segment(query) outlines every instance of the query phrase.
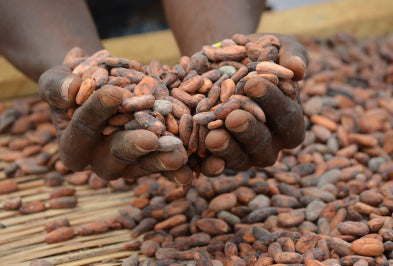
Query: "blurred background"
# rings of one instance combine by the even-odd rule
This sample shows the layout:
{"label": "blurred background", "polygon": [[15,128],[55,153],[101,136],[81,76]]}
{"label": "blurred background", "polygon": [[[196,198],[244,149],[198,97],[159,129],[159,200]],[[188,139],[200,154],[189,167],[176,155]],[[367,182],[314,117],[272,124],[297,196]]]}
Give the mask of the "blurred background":
{"label": "blurred background", "polygon": [[[161,0],[147,0],[143,1],[131,0],[113,0],[109,6],[106,0],[87,0],[90,10],[95,21],[101,38],[105,39],[109,38],[156,31],[169,29],[162,7]],[[323,2],[327,2],[332,0],[267,0],[267,10],[279,11],[308,5]]]}

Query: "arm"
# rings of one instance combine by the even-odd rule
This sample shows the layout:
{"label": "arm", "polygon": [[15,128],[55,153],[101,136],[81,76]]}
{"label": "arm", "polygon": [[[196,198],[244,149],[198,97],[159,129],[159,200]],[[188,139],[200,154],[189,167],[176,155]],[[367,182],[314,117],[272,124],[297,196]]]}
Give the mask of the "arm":
{"label": "arm", "polygon": [[[94,25],[84,1],[80,0],[20,0],[14,1],[0,0],[0,39],[0,50],[15,66],[32,79],[39,82],[40,96],[50,104],[52,120],[57,130],[61,158],[67,167],[75,171],[83,170],[88,164],[101,178],[114,179],[119,177],[134,178],[143,175],[160,172],[179,182],[188,183],[193,174],[189,169],[182,167],[185,163],[184,156],[185,150],[178,149],[164,153],[156,151],[158,139],[156,135],[146,130],[126,130],[106,137],[101,133],[107,121],[118,109],[122,100],[122,92],[115,87],[97,90],[88,101],[79,108],[71,119],[67,116],[67,109],[75,105],[74,99],[70,96],[78,91],[82,81],[80,77],[71,73],[71,69],[65,65],[61,65],[66,54],[72,47],[79,46],[86,55],[90,55],[103,48]],[[176,179],[179,173],[189,178]]]}
{"label": "arm", "polygon": [[213,44],[226,38],[230,38],[234,33],[250,34],[255,32],[265,5],[265,0],[217,0],[213,1],[207,0],[163,0],[164,8],[168,22],[175,36],[181,52],[184,55],[190,56],[201,49],[203,45]]}
{"label": "arm", "polygon": [[81,47],[87,54],[91,54],[103,48],[88,9],[84,1],[76,0],[20,0],[14,1],[0,0],[0,52],[15,66],[34,81],[38,81],[39,76],[46,70],[62,63],[63,59],[66,54],[72,47],[77,46]]}
{"label": "arm", "polygon": [[[286,148],[293,148],[303,141],[305,131],[301,104],[290,100],[277,87],[261,78],[249,80],[245,86],[245,94],[258,103],[265,112],[267,120],[266,124],[258,121],[248,112],[241,110],[231,112],[225,120],[225,129],[210,130],[206,138],[206,146],[214,156],[206,158],[202,165],[202,172],[208,176],[215,176],[220,174],[225,167],[236,170],[244,170],[252,166],[262,167],[272,165],[276,160],[280,150]],[[201,49],[203,45],[213,44],[226,38],[231,38],[234,33],[240,33],[248,35],[249,39],[255,41],[263,35],[254,33],[256,29],[262,12],[264,8],[264,1],[252,0],[242,1],[232,0],[202,1],[184,0],[163,0],[167,18],[176,38],[182,54],[190,56]],[[301,80],[304,76],[308,59],[306,51],[294,37],[276,34],[282,45],[279,58],[279,63],[295,72],[294,80]]]}

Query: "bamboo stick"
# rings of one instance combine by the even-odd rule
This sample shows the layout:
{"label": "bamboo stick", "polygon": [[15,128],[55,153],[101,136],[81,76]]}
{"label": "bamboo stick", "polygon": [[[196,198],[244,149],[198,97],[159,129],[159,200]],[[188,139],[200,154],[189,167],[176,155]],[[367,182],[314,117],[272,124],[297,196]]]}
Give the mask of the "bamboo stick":
{"label": "bamboo stick", "polygon": [[[43,212],[26,215],[17,216],[4,219],[0,218],[1,219],[3,224],[8,227],[13,225],[18,224],[29,222],[34,220],[47,218],[62,214],[67,213],[72,211],[72,209],[51,209]],[[0,235],[1,233],[3,231],[0,231]]]}
{"label": "bamboo stick", "polygon": [[[22,215],[17,211],[6,211],[0,212],[0,218],[2,223],[8,227],[0,231],[0,255],[3,264],[8,265],[18,263],[18,265],[28,265],[28,260],[50,256],[51,259],[66,263],[75,259],[74,254],[59,254],[59,252],[70,252],[82,249],[97,247],[83,252],[78,252],[77,257],[81,256],[86,259],[85,261],[99,262],[107,258],[113,258],[113,253],[105,254],[114,250],[119,250],[116,256],[125,257],[129,256],[130,252],[122,250],[124,243],[130,241],[129,230],[111,231],[107,234],[103,234],[90,236],[77,237],[68,241],[49,245],[45,243],[45,234],[43,226],[50,220],[62,217],[67,217],[70,221],[71,225],[74,227],[97,220],[117,216],[118,214],[118,208],[125,207],[134,195],[133,191],[121,192],[112,192],[109,187],[97,190],[93,190],[87,186],[75,186],[69,185],[76,188],[76,194],[78,198],[78,207],[71,209],[67,209],[53,210],[49,209],[43,212],[29,215]],[[0,196],[0,202],[8,198],[12,197],[21,196],[24,203],[35,200],[48,201],[51,188],[45,187],[43,179],[40,176],[30,175],[13,179],[19,184],[20,191]],[[78,262],[74,265],[83,265],[84,262]],[[103,245],[108,245],[110,246],[99,247]],[[101,200],[105,197],[105,201]]]}
{"label": "bamboo stick", "polygon": [[[21,223],[42,218],[46,218],[55,216],[63,213],[72,212],[76,212],[80,211],[85,212],[90,210],[114,207],[121,205],[128,202],[130,198],[129,197],[131,193],[126,193],[120,194],[113,196],[113,195],[104,201],[102,201],[102,197],[97,197],[94,199],[92,199],[88,202],[93,202],[87,206],[79,203],[76,208],[70,209],[61,209],[53,210],[55,209],[50,209],[44,212],[8,218],[3,220],[2,223],[7,226],[13,225]],[[1,215],[0,218],[1,220]]]}
{"label": "bamboo stick", "polygon": [[[106,214],[108,210],[112,212],[117,215],[117,209],[114,209],[115,206],[120,207],[127,206],[128,200],[126,202],[121,202],[118,204],[110,204],[109,205],[107,201],[107,207],[103,206],[100,208],[88,208],[92,206],[79,206],[79,208],[57,210],[57,212],[52,215],[51,219],[44,220],[44,218],[49,217],[48,213],[50,210],[45,211],[47,212],[38,213],[33,221],[28,226],[42,226],[51,220],[62,218],[68,218],[73,226],[74,225],[78,224],[78,219],[93,219],[99,216],[100,213],[104,213]],[[9,221],[3,220],[6,225],[14,225],[1,230],[0,232],[0,236],[13,232],[20,231],[26,229],[25,220],[18,221],[23,218],[14,217],[12,218],[18,219],[17,221],[10,219]],[[55,209],[51,212],[56,211]],[[21,217],[26,217],[24,216],[18,216]]]}
{"label": "bamboo stick", "polygon": [[40,179],[42,180],[31,181],[33,182],[23,183],[18,185],[20,190],[24,190],[26,189],[40,187],[44,185],[44,180]]}
{"label": "bamboo stick", "polygon": [[41,193],[48,192],[48,190],[47,188],[43,186],[39,187],[35,187],[30,189],[24,188],[23,190],[19,185],[19,190],[15,192],[7,194],[1,195],[0,196],[0,201],[13,197],[22,197],[26,196],[39,194]]}
{"label": "bamboo stick", "polygon": [[67,241],[57,243],[49,244],[45,243],[44,240],[42,242],[26,245],[22,242],[23,243],[17,243],[10,245],[8,245],[0,250],[1,256],[6,256],[14,254],[21,252],[27,252],[32,253],[44,250],[48,250],[57,248],[65,246],[65,245],[70,246],[76,245],[82,243],[101,239],[105,239],[111,237],[117,237],[125,235],[128,235],[129,231],[125,229],[121,230],[112,231],[102,234],[83,236],[76,237]]}
{"label": "bamboo stick", "polygon": [[[2,262],[8,265],[12,263],[25,261],[39,258],[43,258],[67,252],[86,249],[87,248],[104,246],[105,245],[109,245],[102,248],[102,251],[110,250],[111,251],[122,251],[124,243],[130,240],[129,234],[124,234],[111,237],[103,238],[91,241],[83,242],[79,244],[75,243],[75,245],[67,245],[64,241],[64,245],[56,248],[50,249],[50,245],[48,245],[48,249],[37,251],[32,251],[26,250],[10,255],[2,257]],[[77,256],[80,252],[76,253],[71,253]],[[93,255],[94,253],[94,249],[91,249]],[[104,254],[102,253],[96,253],[99,254]],[[101,250],[101,248],[98,249]]]}
{"label": "bamboo stick", "polygon": [[[103,209],[95,209],[90,211],[78,212],[72,212],[72,209],[68,209],[71,213],[68,215],[64,215],[56,217],[52,217],[55,219],[41,220],[31,226],[27,227],[26,224],[21,224],[6,228],[0,232],[0,236],[3,238],[9,238],[13,236],[12,233],[16,233],[15,236],[20,235],[25,235],[24,231],[32,230],[34,228],[41,228],[43,231],[43,226],[50,221],[61,218],[68,218],[70,222],[71,226],[74,226],[88,222],[93,221],[100,218],[108,218],[112,216],[118,216],[117,209],[112,208],[114,207],[112,205],[107,208]],[[0,244],[2,242],[0,239]]]}
{"label": "bamboo stick", "polygon": [[[45,230],[44,229],[42,226],[38,226],[40,227],[29,228],[26,230],[17,232],[13,234],[8,234],[2,237],[4,239],[2,242],[8,244],[12,242],[13,241],[17,240],[21,237],[25,237],[28,236],[29,238],[35,234],[40,233],[41,233]],[[0,244],[0,253],[1,251],[1,243]]]}
{"label": "bamboo stick", "polygon": [[30,264],[30,262],[23,262],[21,263],[16,263],[11,266],[29,266]]}
{"label": "bamboo stick", "polygon": [[[45,241],[45,235],[40,235],[42,234],[38,235],[27,238],[21,240],[20,243],[12,245],[12,244],[6,246],[1,249],[0,250],[0,255],[2,254],[2,250],[8,251],[6,250],[11,249],[14,247],[17,247],[22,245],[27,246],[43,242]],[[1,255],[0,257],[2,257]]]}
{"label": "bamboo stick", "polygon": [[8,178],[5,173],[6,172],[1,171],[3,172],[0,172],[0,181],[2,181]]}
{"label": "bamboo stick", "polygon": [[16,182],[17,183],[21,183],[28,182],[28,181],[41,179],[44,178],[40,175],[32,174],[31,175],[27,175],[19,177],[12,178],[12,180]]}
{"label": "bamboo stick", "polygon": [[0,213],[0,222],[2,219],[9,218],[15,216],[15,213],[17,213],[17,211],[3,211],[1,212]]}
{"label": "bamboo stick", "polygon": [[[111,259],[111,258],[115,259],[119,259],[120,258],[124,259],[130,256],[136,252],[128,251],[120,251],[114,253],[103,255],[93,257],[79,260],[77,261],[72,262],[68,262],[64,264],[58,264],[58,266],[76,266],[92,264],[93,263],[102,261],[106,259]],[[120,263],[105,263],[105,265],[121,265],[121,261]]]}
{"label": "bamboo stick", "polygon": [[[16,244],[15,248],[19,245],[24,245],[23,240],[23,239],[27,237],[31,237],[33,233],[44,233],[44,229],[43,225],[42,225],[31,228],[27,229],[29,230],[18,231],[12,234],[2,235],[1,237],[8,240],[0,242],[0,253],[2,249],[1,244],[3,243],[6,244],[6,248],[9,248],[11,243],[15,241],[20,241]],[[108,211],[103,213],[99,212],[94,215],[87,214],[87,215],[88,216],[83,219],[77,220],[71,220],[70,222],[72,226],[76,229],[80,226],[80,225],[89,223],[93,221],[107,219],[105,218],[115,217],[117,214],[115,210],[112,209]]]}
{"label": "bamboo stick", "polygon": [[123,243],[119,243],[121,244],[117,244],[109,246],[98,248],[90,249],[88,250],[75,253],[61,255],[47,258],[48,261],[56,265],[63,263],[67,263],[69,262],[83,259],[96,256],[108,254],[115,252],[124,251],[122,250],[123,246]]}
{"label": "bamboo stick", "polygon": [[[23,198],[23,202],[28,202],[34,200],[40,200],[49,199],[49,193],[53,188],[43,186],[35,187],[27,189],[21,189],[18,191],[8,194],[0,195],[0,202],[9,198],[14,197],[18,197],[18,196]],[[90,196],[94,196],[116,194],[116,193],[111,192],[109,188],[106,188],[98,190],[92,190],[87,186],[75,186],[69,185],[76,189],[76,194],[78,197]],[[45,197],[41,196],[45,195]]]}

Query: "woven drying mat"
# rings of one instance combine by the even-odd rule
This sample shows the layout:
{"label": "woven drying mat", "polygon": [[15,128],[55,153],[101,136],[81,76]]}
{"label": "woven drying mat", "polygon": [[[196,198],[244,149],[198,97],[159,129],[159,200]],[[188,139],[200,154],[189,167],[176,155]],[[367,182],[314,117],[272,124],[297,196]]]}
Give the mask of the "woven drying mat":
{"label": "woven drying mat", "polygon": [[[94,190],[86,186],[75,186],[78,203],[76,207],[71,209],[48,209],[43,212],[25,215],[20,214],[19,211],[4,211],[2,207],[5,199],[21,196],[23,204],[37,199],[48,204],[51,188],[45,186],[43,177],[39,175],[29,175],[11,179],[18,183],[19,191],[4,195],[0,195],[0,223],[6,227],[0,229],[0,265],[29,265],[32,259],[44,259],[55,265],[121,265],[121,261],[130,256],[133,252],[123,250],[124,243],[131,241],[130,230],[125,229],[119,230],[114,230],[101,234],[85,236],[76,236],[70,240],[58,243],[48,244],[45,241],[46,232],[43,228],[47,222],[61,218],[68,218],[73,229],[83,224],[119,215],[118,209],[127,206],[133,196],[133,191],[119,192],[114,192],[109,188]],[[3,170],[7,163],[0,161],[0,181],[7,179]],[[0,154],[5,151],[2,147]]]}

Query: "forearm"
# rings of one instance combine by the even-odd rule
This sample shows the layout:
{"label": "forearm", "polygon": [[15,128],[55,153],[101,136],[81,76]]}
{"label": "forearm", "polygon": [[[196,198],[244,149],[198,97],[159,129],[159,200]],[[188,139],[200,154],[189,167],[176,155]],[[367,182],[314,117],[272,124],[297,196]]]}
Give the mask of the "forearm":
{"label": "forearm", "polygon": [[11,1],[5,0],[0,0],[0,53],[4,55],[10,62],[26,75],[35,81],[37,81],[40,75],[46,70],[61,63],[68,50],[75,46],[80,46],[88,55],[103,48],[99,38],[93,21],[84,0],[15,0]]}
{"label": "forearm", "polygon": [[203,45],[215,43],[226,38],[230,38],[234,33],[250,34],[255,32],[259,22],[261,14],[264,10],[265,4],[265,0],[247,0],[243,1],[235,0],[217,0],[213,1],[209,0],[163,0],[164,7],[168,23],[173,31],[182,54],[190,56],[201,49]]}

